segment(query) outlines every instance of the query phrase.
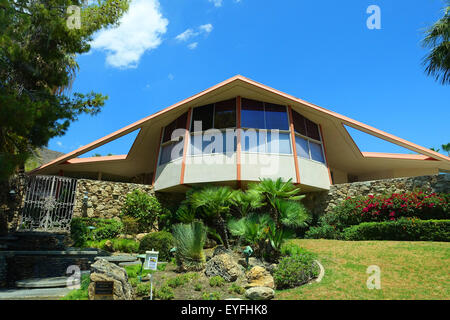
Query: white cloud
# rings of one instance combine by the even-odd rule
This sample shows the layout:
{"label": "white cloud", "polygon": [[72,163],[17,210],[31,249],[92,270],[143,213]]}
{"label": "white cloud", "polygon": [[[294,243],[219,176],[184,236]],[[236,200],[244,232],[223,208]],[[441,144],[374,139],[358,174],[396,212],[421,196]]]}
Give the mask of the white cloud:
{"label": "white cloud", "polygon": [[206,33],[210,33],[213,29],[213,28],[212,24],[205,24],[200,26],[199,25],[199,30],[200,30]]}
{"label": "white cloud", "polygon": [[106,61],[108,65],[120,68],[136,68],[142,55],[147,51],[155,49],[160,45],[162,41],[161,36],[167,32],[168,19],[164,18],[160,10],[160,4],[158,0],[132,0],[128,11],[121,19],[118,27],[100,31],[95,37],[91,44],[93,49],[102,50],[106,51]]}
{"label": "white cloud", "polygon": [[213,3],[215,7],[221,7],[222,5],[222,0],[207,0],[212,3]]}
{"label": "white cloud", "polygon": [[176,39],[180,41],[186,41],[193,37],[197,36],[198,34],[198,32],[195,32],[190,28],[188,29],[182,33],[176,36]]}
{"label": "white cloud", "polygon": [[61,141],[57,141],[56,143],[58,146],[62,146],[63,145]]}
{"label": "white cloud", "polygon": [[188,48],[192,50],[196,48],[197,48],[198,44],[198,42],[195,42],[190,44],[189,43]]}

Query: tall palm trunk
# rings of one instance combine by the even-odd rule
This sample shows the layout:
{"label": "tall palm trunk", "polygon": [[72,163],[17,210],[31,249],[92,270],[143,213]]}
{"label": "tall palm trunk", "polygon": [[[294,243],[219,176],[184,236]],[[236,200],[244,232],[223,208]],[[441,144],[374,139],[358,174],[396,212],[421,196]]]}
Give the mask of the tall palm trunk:
{"label": "tall palm trunk", "polygon": [[222,216],[220,214],[217,216],[216,225],[218,230],[220,230],[220,235],[222,238],[223,243],[226,249],[227,248],[228,250],[229,246],[229,242],[227,233],[226,226],[225,222]]}

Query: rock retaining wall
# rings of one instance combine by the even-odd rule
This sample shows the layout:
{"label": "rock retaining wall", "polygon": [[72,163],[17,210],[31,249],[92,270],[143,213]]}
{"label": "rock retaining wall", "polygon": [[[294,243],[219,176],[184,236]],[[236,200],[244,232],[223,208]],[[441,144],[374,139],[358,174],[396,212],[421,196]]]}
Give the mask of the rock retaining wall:
{"label": "rock retaining wall", "polygon": [[[119,216],[123,205],[125,201],[127,194],[137,189],[150,194],[154,195],[153,186],[140,184],[103,181],[79,179],[77,184],[76,195],[76,201],[74,211],[74,217],[114,218]],[[87,194],[87,204],[84,204],[83,198]]]}

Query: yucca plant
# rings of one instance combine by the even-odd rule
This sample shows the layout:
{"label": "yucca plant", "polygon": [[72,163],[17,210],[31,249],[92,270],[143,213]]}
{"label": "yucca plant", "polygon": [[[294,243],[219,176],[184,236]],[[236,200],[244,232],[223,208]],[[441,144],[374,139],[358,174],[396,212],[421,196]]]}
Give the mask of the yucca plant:
{"label": "yucca plant", "polygon": [[195,221],[189,224],[177,224],[173,226],[173,235],[175,239],[176,249],[176,257],[177,263],[180,269],[186,271],[198,271],[204,269],[205,259],[205,255],[203,249],[206,239],[206,229],[202,222],[198,221]]}

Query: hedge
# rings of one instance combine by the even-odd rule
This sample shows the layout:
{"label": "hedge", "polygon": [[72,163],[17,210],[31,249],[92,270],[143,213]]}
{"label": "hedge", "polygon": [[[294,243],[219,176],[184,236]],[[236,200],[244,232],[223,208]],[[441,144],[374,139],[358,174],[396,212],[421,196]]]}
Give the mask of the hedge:
{"label": "hedge", "polygon": [[[121,233],[123,228],[123,224],[119,221],[113,219],[91,218],[81,217],[77,217],[72,219],[71,226],[71,237],[74,243],[74,246],[79,247],[86,245],[86,241],[91,240],[97,240],[112,239],[117,237]],[[92,226],[96,228],[92,231],[88,229],[88,226]]]}
{"label": "hedge", "polygon": [[388,240],[411,241],[441,241],[450,242],[450,220],[429,220],[407,219],[403,218],[396,221],[382,222],[372,222],[364,223],[344,229],[341,237],[345,240]]}

